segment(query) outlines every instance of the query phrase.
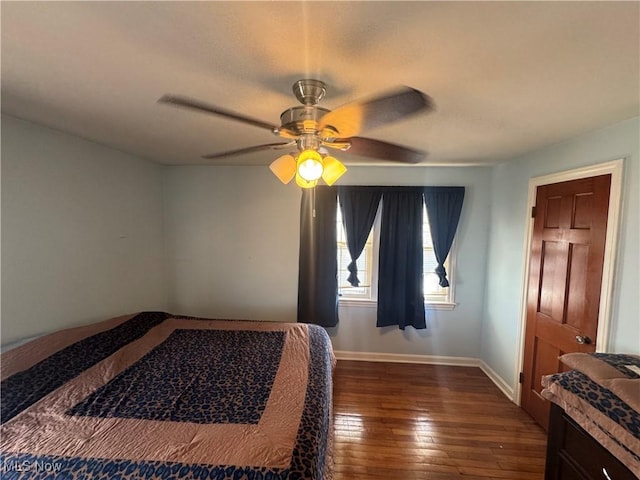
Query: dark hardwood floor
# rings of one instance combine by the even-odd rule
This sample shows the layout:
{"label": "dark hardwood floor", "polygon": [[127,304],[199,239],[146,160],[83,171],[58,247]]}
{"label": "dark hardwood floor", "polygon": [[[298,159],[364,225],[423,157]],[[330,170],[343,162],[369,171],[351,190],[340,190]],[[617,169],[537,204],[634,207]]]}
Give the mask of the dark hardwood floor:
{"label": "dark hardwood floor", "polygon": [[543,480],[546,434],[528,415],[507,399],[479,368],[347,361],[338,361],[334,383],[335,455],[335,480],[382,479],[478,480],[482,479]]}

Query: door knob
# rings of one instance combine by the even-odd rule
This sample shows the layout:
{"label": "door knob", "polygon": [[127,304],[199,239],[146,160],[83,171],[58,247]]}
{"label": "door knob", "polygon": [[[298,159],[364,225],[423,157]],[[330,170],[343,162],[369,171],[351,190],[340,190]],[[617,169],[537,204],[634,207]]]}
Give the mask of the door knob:
{"label": "door knob", "polygon": [[575,337],[578,344],[591,344],[592,341],[591,340],[588,336],[584,336],[578,335]]}

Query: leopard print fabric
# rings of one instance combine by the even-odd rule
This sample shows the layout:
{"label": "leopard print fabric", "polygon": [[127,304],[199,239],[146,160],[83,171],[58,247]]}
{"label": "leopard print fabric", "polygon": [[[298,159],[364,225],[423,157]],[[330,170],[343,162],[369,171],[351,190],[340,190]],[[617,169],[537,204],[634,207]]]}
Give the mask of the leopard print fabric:
{"label": "leopard print fabric", "polygon": [[154,327],[171,316],[165,312],[143,312],[120,325],[112,329],[86,338],[59,351],[28,369],[18,373],[2,381],[0,388],[2,392],[0,417],[3,424],[12,418],[87,369],[103,360],[127,344],[141,337]]}
{"label": "leopard print fabric", "polygon": [[[66,414],[99,417],[113,417],[207,424],[257,424],[264,412],[279,365],[285,336],[283,331],[260,332],[256,331],[176,330],[163,342],[130,367],[68,411]],[[259,361],[245,361],[255,357],[258,347],[260,354]],[[179,362],[167,361],[179,357]]]}
{"label": "leopard print fabric", "polygon": [[576,395],[604,414],[617,423],[623,426],[640,441],[640,414],[633,409],[609,390],[593,381],[586,375],[578,371],[573,370],[568,372],[551,375],[551,381],[557,383],[566,390]]}
{"label": "leopard print fabric", "polygon": [[[123,459],[106,459],[51,456],[35,456],[27,453],[13,454],[0,453],[0,477],[4,479],[62,480],[163,479],[256,480],[323,480],[327,459],[327,439],[330,429],[331,401],[331,373],[332,367],[330,340],[325,330],[315,325],[308,325],[310,356],[307,391],[290,467],[283,469],[255,466],[211,465],[148,461],[134,461]],[[90,401],[77,409],[86,412],[95,408]],[[109,412],[99,407],[97,413]]]}
{"label": "leopard print fabric", "polygon": [[640,358],[625,354],[590,353],[590,355],[598,359],[607,363],[615,368],[629,378],[640,378],[640,375],[627,367],[630,366],[640,367]]}

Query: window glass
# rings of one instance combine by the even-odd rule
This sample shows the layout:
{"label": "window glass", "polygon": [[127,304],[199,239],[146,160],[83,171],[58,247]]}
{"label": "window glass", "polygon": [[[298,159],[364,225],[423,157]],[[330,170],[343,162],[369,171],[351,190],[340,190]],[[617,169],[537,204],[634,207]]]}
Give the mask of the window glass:
{"label": "window glass", "polygon": [[364,299],[373,299],[372,292],[373,261],[374,257],[373,250],[373,232],[375,225],[370,233],[362,253],[356,262],[358,271],[359,287],[352,286],[347,280],[350,274],[348,267],[351,261],[351,257],[346,242],[346,237],[342,221],[341,210],[338,205],[337,214],[337,232],[338,262],[338,282],[339,294],[344,297]]}
{"label": "window glass", "polygon": [[[423,207],[423,273],[425,302],[449,302],[449,292],[450,288],[444,288],[439,286],[439,278],[435,271],[437,262],[433,248],[426,207]],[[453,253],[453,246],[445,263],[445,267],[448,279],[452,284],[452,272],[450,270],[450,259]]]}
{"label": "window glass", "polygon": [[[340,296],[345,299],[366,300],[376,300],[378,245],[376,239],[379,238],[380,215],[377,216],[363,251],[356,262],[360,286],[356,287],[351,286],[347,280],[349,275],[348,266],[351,260],[347,245],[342,219],[341,210],[338,205],[337,211],[338,288]],[[453,303],[454,272],[452,267],[455,256],[455,240],[445,264],[450,287],[444,288],[439,286],[439,279],[435,271],[437,263],[433,249],[426,207],[423,211],[423,270],[425,303]]]}

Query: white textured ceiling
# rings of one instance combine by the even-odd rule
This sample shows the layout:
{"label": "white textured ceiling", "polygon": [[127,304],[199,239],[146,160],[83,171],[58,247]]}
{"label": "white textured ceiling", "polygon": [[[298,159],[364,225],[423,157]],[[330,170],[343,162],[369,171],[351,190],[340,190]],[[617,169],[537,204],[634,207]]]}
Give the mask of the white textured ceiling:
{"label": "white textured ceiling", "polygon": [[[429,151],[426,164],[450,165],[491,164],[509,160],[521,154],[639,114],[640,68],[640,2],[88,2],[1,2],[2,112],[43,124],[165,164],[206,164],[199,155],[277,141],[267,130],[155,103],[163,93],[183,94],[275,124],[283,110],[298,104],[290,89],[295,80],[308,77],[326,81],[329,91],[320,105],[329,108],[403,84],[427,92],[436,102],[437,111],[361,134]],[[225,164],[268,164],[277,154],[266,151],[223,160]],[[345,153],[338,156],[347,163],[364,160]]]}

